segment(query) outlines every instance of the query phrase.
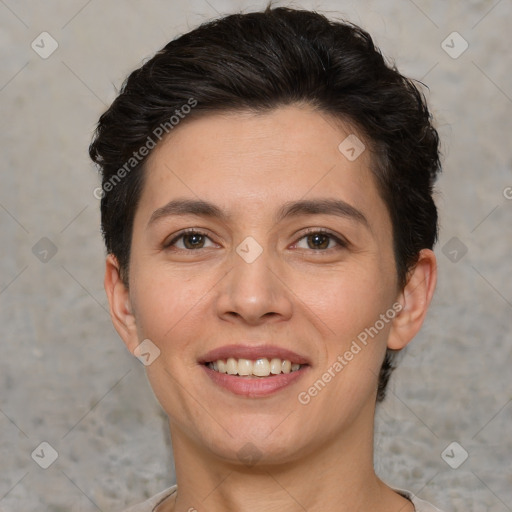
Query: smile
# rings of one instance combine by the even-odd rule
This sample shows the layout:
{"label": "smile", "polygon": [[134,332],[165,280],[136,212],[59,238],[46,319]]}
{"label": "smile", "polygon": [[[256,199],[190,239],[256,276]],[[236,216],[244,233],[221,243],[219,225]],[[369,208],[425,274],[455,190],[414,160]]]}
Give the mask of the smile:
{"label": "smile", "polygon": [[212,370],[224,374],[251,377],[257,377],[264,378],[272,375],[287,374],[298,371],[303,365],[297,363],[293,363],[287,359],[273,358],[269,360],[268,358],[260,358],[253,360],[242,358],[237,359],[233,357],[225,359],[219,359],[205,364]]}
{"label": "smile", "polygon": [[311,361],[305,356],[286,348],[268,344],[255,345],[244,343],[226,345],[215,348],[197,359],[200,366],[211,383],[222,392],[252,398],[264,397],[272,395],[292,385],[305,376],[311,369]]}

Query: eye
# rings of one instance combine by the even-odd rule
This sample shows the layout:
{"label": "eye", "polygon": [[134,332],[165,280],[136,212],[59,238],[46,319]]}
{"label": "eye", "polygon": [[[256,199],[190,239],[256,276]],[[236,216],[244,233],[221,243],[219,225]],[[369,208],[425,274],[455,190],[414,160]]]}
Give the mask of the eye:
{"label": "eye", "polygon": [[[306,240],[307,247],[300,247],[298,248],[312,249],[318,252],[322,252],[336,247],[336,245],[343,248],[348,246],[347,242],[336,236],[328,231],[321,229],[315,229],[308,232],[305,236],[301,237],[295,245],[299,246],[300,240]],[[334,242],[334,247],[330,242]]]}
{"label": "eye", "polygon": [[[194,250],[206,248],[205,245],[206,240],[210,240],[206,233],[194,229],[190,229],[181,232],[170,241],[164,243],[164,248],[169,248],[173,246],[181,250]],[[182,241],[182,246],[177,245],[177,241]]]}
{"label": "eye", "polygon": [[[339,247],[343,248],[348,246],[348,242],[341,238],[326,230],[320,229],[313,229],[299,239],[295,246],[302,249],[312,249],[316,252],[322,252]],[[205,233],[196,229],[189,229],[179,233],[173,238],[169,242],[165,242],[163,247],[167,249],[171,247],[181,250],[190,251],[207,248],[206,241],[212,239]],[[307,246],[300,247],[300,241],[305,240]],[[211,247],[217,245],[212,242]]]}

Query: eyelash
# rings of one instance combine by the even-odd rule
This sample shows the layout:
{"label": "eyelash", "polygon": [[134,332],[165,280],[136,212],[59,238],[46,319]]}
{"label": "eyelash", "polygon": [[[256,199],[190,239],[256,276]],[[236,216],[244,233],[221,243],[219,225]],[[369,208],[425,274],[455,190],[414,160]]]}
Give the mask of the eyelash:
{"label": "eyelash", "polygon": [[[321,228],[311,228],[298,239],[296,243],[312,234],[319,234],[327,236],[336,242],[340,248],[346,248],[350,245],[346,240],[342,239],[325,229]],[[194,228],[190,228],[181,232],[170,241],[164,244],[163,249],[170,249],[175,243],[186,235],[195,234],[210,238],[207,233]],[[329,249],[320,249],[318,250],[310,249],[314,252],[327,252],[337,248],[331,248]],[[188,252],[200,251],[203,247],[198,249],[179,249],[177,250]]]}

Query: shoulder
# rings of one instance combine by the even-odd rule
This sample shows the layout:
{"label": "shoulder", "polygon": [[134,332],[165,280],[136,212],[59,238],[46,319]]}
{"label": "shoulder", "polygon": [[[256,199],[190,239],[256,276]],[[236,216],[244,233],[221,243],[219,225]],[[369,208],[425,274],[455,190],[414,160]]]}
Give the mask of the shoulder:
{"label": "shoulder", "polygon": [[420,499],[413,494],[409,491],[401,489],[396,489],[395,487],[395,491],[411,501],[415,508],[416,512],[443,512],[428,502]]}
{"label": "shoulder", "polygon": [[158,493],[142,503],[131,507],[125,510],[124,512],[152,512],[156,506],[167,498],[177,490],[177,486],[175,485],[167,489]]}
{"label": "shoulder", "polygon": [[[153,512],[154,508],[177,490],[177,486],[175,485],[155,495],[144,502],[129,508],[124,512]],[[395,488],[394,490],[411,501],[414,505],[417,512],[443,512],[431,504],[417,497],[409,491]]]}

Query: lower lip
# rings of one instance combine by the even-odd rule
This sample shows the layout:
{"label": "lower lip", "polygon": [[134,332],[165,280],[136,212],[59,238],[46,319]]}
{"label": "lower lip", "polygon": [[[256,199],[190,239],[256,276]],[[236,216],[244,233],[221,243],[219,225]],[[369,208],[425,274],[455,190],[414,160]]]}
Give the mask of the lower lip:
{"label": "lower lip", "polygon": [[215,371],[203,364],[202,366],[212,381],[219,386],[235,394],[250,397],[261,397],[270,395],[290,385],[302,377],[307,370],[309,366],[304,366],[298,370],[287,374],[272,375],[267,377],[243,377],[235,375],[226,374]]}

